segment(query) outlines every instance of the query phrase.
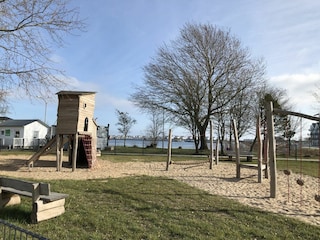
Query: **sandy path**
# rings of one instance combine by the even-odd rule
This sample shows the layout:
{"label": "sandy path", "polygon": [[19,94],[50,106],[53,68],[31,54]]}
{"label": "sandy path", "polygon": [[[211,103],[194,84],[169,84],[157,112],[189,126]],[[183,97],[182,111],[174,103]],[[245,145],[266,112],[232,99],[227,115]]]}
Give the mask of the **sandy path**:
{"label": "sandy path", "polygon": [[181,165],[171,165],[169,171],[165,171],[165,163],[144,163],[138,162],[118,163],[114,163],[100,160],[97,168],[92,170],[88,169],[78,169],[73,173],[70,168],[64,167],[61,172],[57,172],[55,166],[55,156],[50,156],[42,157],[31,171],[24,165],[28,156],[2,156],[0,160],[0,175],[24,178],[43,179],[89,179],[130,176],[139,175],[164,176],[178,180],[207,191],[211,193],[234,199],[244,204],[272,212],[279,213],[289,217],[294,217],[314,225],[320,226],[320,203],[314,200],[315,194],[319,194],[320,186],[318,178],[303,176],[304,186],[300,187],[295,181],[300,177],[298,174],[292,174],[288,177],[281,172],[278,173],[278,199],[270,199],[270,185],[268,180],[264,178],[263,183],[257,183],[257,171],[250,169],[241,169],[241,179],[235,179],[236,172],[235,165],[228,163],[220,163],[214,166],[212,170],[208,169],[208,164],[199,166]]}

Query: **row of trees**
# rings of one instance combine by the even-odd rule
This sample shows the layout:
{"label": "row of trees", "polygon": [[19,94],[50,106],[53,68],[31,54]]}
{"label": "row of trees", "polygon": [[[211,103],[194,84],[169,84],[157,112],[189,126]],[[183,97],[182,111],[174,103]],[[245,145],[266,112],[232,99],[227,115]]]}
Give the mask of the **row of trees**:
{"label": "row of trees", "polygon": [[227,136],[231,118],[236,120],[240,137],[252,129],[255,125],[256,117],[263,112],[265,100],[271,100],[282,107],[288,107],[284,91],[269,86],[265,78],[265,63],[260,59],[254,59],[251,55],[249,49],[242,46],[240,40],[233,36],[229,30],[224,30],[210,24],[187,24],[181,29],[179,38],[159,48],[155,57],[144,68],[145,77],[142,86],[136,86],[135,91],[131,96],[131,100],[144,111],[150,112],[155,116],[164,112],[172,122],[189,130],[193,137],[196,150],[207,148],[206,133],[210,120],[214,121],[219,127],[219,135],[222,144]]}

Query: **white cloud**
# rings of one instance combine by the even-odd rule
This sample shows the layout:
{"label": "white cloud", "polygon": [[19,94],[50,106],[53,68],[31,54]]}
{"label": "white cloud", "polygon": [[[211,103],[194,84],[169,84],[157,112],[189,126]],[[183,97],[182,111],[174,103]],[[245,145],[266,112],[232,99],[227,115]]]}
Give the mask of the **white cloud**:
{"label": "white cloud", "polygon": [[291,102],[295,107],[294,111],[300,111],[307,114],[312,114],[315,110],[315,106],[316,102],[313,93],[316,89],[316,85],[320,83],[320,73],[308,73],[304,74],[286,74],[278,76],[272,77],[270,80],[272,84],[283,89],[286,89]]}

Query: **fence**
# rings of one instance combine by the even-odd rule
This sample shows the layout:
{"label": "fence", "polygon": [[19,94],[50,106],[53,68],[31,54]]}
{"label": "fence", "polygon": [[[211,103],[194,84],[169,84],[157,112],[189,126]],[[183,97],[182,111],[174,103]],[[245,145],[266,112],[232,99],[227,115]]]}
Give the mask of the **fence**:
{"label": "fence", "polygon": [[26,240],[30,239],[41,240],[48,240],[48,239],[37,234],[36,234],[24,229],[9,223],[1,219],[0,220],[0,230],[2,233],[2,238],[0,234],[0,239],[7,240]]}
{"label": "fence", "polygon": [[43,146],[47,143],[47,139],[31,138],[0,138],[0,148],[5,149],[3,148],[12,149],[38,149],[38,148]]}

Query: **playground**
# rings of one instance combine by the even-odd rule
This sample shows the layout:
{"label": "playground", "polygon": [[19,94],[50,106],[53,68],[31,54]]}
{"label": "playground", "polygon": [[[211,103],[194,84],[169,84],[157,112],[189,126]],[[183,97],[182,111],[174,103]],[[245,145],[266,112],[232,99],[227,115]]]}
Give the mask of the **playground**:
{"label": "playground", "polygon": [[[103,179],[145,175],[150,176],[162,176],[178,180],[213,194],[223,196],[238,201],[243,204],[301,220],[314,225],[320,226],[320,213],[319,202],[314,200],[314,195],[318,185],[318,179],[314,177],[304,176],[305,183],[302,189],[295,181],[301,176],[298,174],[291,174],[290,178],[292,182],[290,190],[290,198],[288,198],[288,179],[286,175],[281,172],[277,175],[277,181],[279,192],[277,199],[270,198],[270,184],[267,179],[263,180],[261,184],[257,182],[257,170],[243,168],[241,171],[241,179],[236,178],[236,164],[229,162],[221,162],[209,170],[209,163],[192,166],[171,165],[169,172],[165,170],[166,166],[165,157],[163,162],[148,162],[140,161],[139,156],[132,156],[131,161],[125,162],[120,162],[112,161],[113,155],[107,156],[107,160],[97,159],[97,165],[94,169],[84,168],[79,168],[73,172],[71,167],[63,167],[60,171],[56,171],[56,155],[51,155],[43,156],[31,171],[25,163],[30,156],[20,155],[2,155],[0,161],[1,175],[25,179],[39,179],[43,180],[66,179],[80,180],[81,179]],[[67,160],[64,164],[68,164]]]}

